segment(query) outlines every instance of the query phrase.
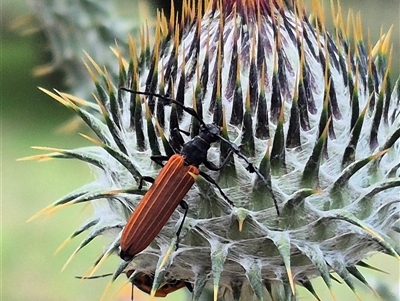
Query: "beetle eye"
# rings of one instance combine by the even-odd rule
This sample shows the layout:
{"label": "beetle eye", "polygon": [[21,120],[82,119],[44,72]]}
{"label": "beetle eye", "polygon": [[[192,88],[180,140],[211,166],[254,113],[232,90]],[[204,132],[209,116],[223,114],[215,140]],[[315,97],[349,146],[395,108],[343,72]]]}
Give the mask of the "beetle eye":
{"label": "beetle eye", "polygon": [[212,135],[217,135],[219,134],[221,130],[220,127],[214,124],[210,124],[208,128],[209,133]]}

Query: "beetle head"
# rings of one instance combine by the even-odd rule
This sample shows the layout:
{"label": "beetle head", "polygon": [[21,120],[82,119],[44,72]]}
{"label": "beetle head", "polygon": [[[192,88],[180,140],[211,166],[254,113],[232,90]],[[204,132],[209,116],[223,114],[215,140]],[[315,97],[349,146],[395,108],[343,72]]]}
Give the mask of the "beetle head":
{"label": "beetle head", "polygon": [[199,135],[201,138],[209,143],[212,143],[217,141],[220,139],[221,129],[218,125],[214,124],[205,124],[200,126],[200,130]]}

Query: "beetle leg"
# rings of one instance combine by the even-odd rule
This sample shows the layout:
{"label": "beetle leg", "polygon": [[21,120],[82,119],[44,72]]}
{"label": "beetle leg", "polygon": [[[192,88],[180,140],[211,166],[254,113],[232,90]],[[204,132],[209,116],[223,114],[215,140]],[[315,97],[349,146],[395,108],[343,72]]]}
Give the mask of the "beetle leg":
{"label": "beetle leg", "polygon": [[185,285],[187,289],[188,289],[190,293],[193,293],[193,287],[191,283],[187,282],[185,282]]}
{"label": "beetle leg", "polygon": [[251,173],[256,173],[265,183],[266,181],[266,179],[247,157],[241,153],[239,146],[232,142],[231,142],[228,140],[219,135],[218,134],[219,139],[228,144],[232,152],[245,161],[247,165],[246,170],[250,172]]}
{"label": "beetle leg", "polygon": [[207,180],[207,181],[216,186],[219,191],[224,198],[230,205],[234,206],[234,204],[225,194],[222,190],[221,188],[213,178],[207,174],[202,171],[200,171],[200,175]]}
{"label": "beetle leg", "polygon": [[251,163],[249,159],[240,152],[239,148],[236,144],[232,143],[230,143],[231,147],[233,145],[234,147],[230,149],[239,157],[243,159],[247,164],[248,165],[246,169],[247,170],[251,173],[256,173],[259,178],[263,181],[271,195],[273,200],[276,211],[278,216],[280,215],[279,207],[274,193],[271,185],[271,181],[266,179],[256,167]]}
{"label": "beetle leg", "polygon": [[147,176],[144,176],[140,178],[140,182],[138,188],[138,190],[141,190],[143,186],[143,182],[147,182],[154,183],[155,179],[151,177]]}
{"label": "beetle leg", "polygon": [[179,136],[181,140],[181,143],[184,144],[184,139],[183,141],[182,135],[179,134],[182,133],[186,135],[187,136],[191,135],[190,134],[190,132],[183,130],[179,128],[174,128],[172,131],[174,135]]}
{"label": "beetle leg", "polygon": [[209,161],[204,161],[203,163],[206,168],[207,166],[207,169],[214,171],[218,171],[222,168],[215,165],[215,164]]}
{"label": "beetle leg", "polygon": [[[241,153],[240,149],[235,143],[231,142],[220,136],[219,137],[219,138],[230,146],[230,152],[232,152],[245,161],[247,164],[246,170],[247,170],[251,173],[256,173],[259,178],[263,181],[271,195],[273,200],[276,211],[279,217],[280,213],[277,201],[272,189],[271,184],[271,182],[266,179],[265,178],[261,173],[250,161],[246,156]],[[229,155],[229,152],[227,157],[224,161],[221,166],[222,167],[224,163],[226,164],[230,154]]]}
{"label": "beetle leg", "polygon": [[151,156],[150,159],[158,164],[162,167],[164,167],[163,161],[168,161],[169,159],[169,157],[168,156],[156,155],[155,156]]}
{"label": "beetle leg", "polygon": [[170,141],[171,146],[176,153],[180,153],[181,149],[185,142],[181,134],[182,133],[184,133],[186,135],[189,133],[185,131],[178,128],[175,128],[171,130]]}
{"label": "beetle leg", "polygon": [[214,164],[214,163],[207,161],[203,162],[204,165],[209,169],[213,171],[218,171],[224,167],[228,162],[230,158],[233,154],[234,153],[233,150],[230,149],[227,156],[226,157],[219,167]]}
{"label": "beetle leg", "polygon": [[182,229],[185,219],[186,218],[189,207],[187,203],[183,200],[181,200],[180,203],[181,208],[184,209],[184,215],[181,223],[176,234],[177,238],[176,245],[176,249],[174,250],[177,250],[179,246],[180,238],[180,233]]}
{"label": "beetle leg", "polygon": [[81,279],[96,279],[106,277],[112,276],[114,274],[112,273],[108,273],[106,274],[91,276],[75,276],[75,278],[83,280]]}
{"label": "beetle leg", "polygon": [[[220,136],[219,139],[228,144],[231,150],[239,157],[244,160],[247,164],[248,165],[246,169],[251,173],[255,173],[254,172],[258,174],[259,173],[258,171],[246,156],[242,154],[238,145],[232,142],[231,142],[224,138]],[[262,178],[264,177],[260,174]]]}

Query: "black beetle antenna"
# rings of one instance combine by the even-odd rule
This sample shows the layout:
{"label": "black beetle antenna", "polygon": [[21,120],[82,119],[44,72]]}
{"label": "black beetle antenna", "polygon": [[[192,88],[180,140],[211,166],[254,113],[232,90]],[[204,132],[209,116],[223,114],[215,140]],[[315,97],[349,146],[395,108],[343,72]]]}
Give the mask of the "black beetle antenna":
{"label": "black beetle antenna", "polygon": [[121,90],[135,94],[142,95],[151,96],[156,97],[167,102],[163,103],[166,105],[174,104],[178,106],[184,111],[191,115],[195,118],[204,126],[206,126],[205,122],[201,119],[195,110],[191,108],[185,106],[181,103],[174,99],[167,96],[152,92],[139,91],[135,91],[124,87],[120,87],[119,90]]}

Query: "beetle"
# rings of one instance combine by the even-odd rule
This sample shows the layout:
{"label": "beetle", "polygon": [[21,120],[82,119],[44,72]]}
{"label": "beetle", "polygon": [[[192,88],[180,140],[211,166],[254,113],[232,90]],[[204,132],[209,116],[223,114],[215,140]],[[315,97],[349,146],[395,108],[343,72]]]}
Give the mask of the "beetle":
{"label": "beetle", "polygon": [[[119,89],[136,94],[157,97],[163,101],[165,105],[175,104],[198,120],[200,124],[199,134],[183,145],[180,152],[173,155],[169,158],[166,156],[152,156],[151,159],[161,165],[163,161],[167,161],[156,178],[142,177],[138,188],[141,189],[144,180],[153,183],[142,199],[129,219],[122,232],[120,243],[120,256],[123,260],[127,261],[131,260],[134,256],[144,250],[153,240],[168,220],[178,205],[179,205],[185,210],[183,218],[177,232],[177,248],[179,243],[179,236],[186,216],[188,211],[188,205],[183,199],[195,182],[194,177],[200,174],[208,181],[216,186],[221,194],[229,204],[233,206],[233,204],[212,177],[197,168],[202,164],[210,170],[217,171],[221,169],[228,161],[233,152],[247,163],[247,170],[251,173],[255,173],[266,182],[263,176],[257,168],[255,168],[248,158],[241,153],[238,146],[221,136],[221,128],[215,124],[207,124],[200,118],[195,110],[187,107],[174,99],[156,93],[135,91],[122,87]],[[229,145],[230,150],[224,161],[218,166],[207,160],[207,154],[211,144],[218,141],[221,141]],[[179,141],[184,141],[181,136]]]}

